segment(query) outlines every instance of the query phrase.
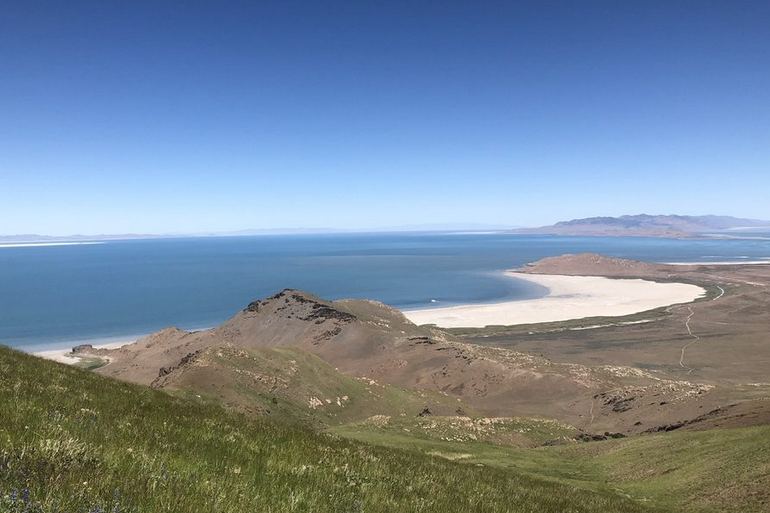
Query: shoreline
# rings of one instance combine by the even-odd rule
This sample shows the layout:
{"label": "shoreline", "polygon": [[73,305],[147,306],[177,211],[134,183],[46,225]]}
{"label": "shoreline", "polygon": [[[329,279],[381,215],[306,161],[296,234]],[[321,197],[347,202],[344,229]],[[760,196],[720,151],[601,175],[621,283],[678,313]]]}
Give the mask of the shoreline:
{"label": "shoreline", "polygon": [[[146,333],[106,338],[104,337],[89,339],[79,339],[66,342],[58,342],[54,344],[58,347],[31,348],[15,347],[14,349],[25,352],[32,355],[62,363],[74,365],[85,359],[95,358],[91,355],[72,355],[72,349],[77,346],[82,345],[90,345],[95,349],[116,349],[136,342],[141,339],[151,335],[160,330],[157,330]],[[191,332],[204,331],[212,327],[205,327],[186,330]],[[100,357],[108,361],[108,357]]]}
{"label": "shoreline", "polygon": [[88,338],[83,336],[77,336],[77,338],[65,339],[61,339],[45,342],[37,342],[28,344],[10,345],[14,349],[36,355],[42,353],[55,353],[70,352],[72,348],[81,345],[91,345],[95,348],[111,348],[132,343],[159,330],[153,331],[131,333],[120,335],[99,335]]}
{"label": "shoreline", "polygon": [[[74,365],[79,363],[85,359],[93,359],[98,357],[91,355],[72,355],[72,347],[65,349],[56,349],[31,352],[31,354],[42,358],[70,365]],[[118,341],[99,344],[91,344],[94,349],[116,349],[129,344],[133,343],[137,340]],[[110,362],[109,357],[101,356],[99,358]]]}
{"label": "shoreline", "polygon": [[[546,294],[538,298],[506,300],[489,303],[469,303],[444,306],[433,305],[417,308],[401,310],[408,319],[416,324],[432,324],[447,328],[481,328],[492,325],[515,325],[565,321],[591,317],[621,317],[676,304],[688,303],[704,296],[707,291],[699,286],[681,283],[662,283],[641,279],[610,278],[598,276],[576,276],[524,273],[512,270],[501,273],[508,279],[523,280],[547,290]],[[71,355],[72,346],[90,344],[96,349],[113,349],[135,342],[153,332],[119,337],[74,340],[56,343],[57,347],[17,348],[33,355],[69,364],[77,364],[83,358]],[[751,262],[736,262],[736,264],[747,264]],[[695,265],[688,262],[679,265]],[[197,331],[211,327],[190,330]]]}
{"label": "shoreline", "polygon": [[446,328],[481,328],[492,325],[514,325],[564,321],[592,317],[621,317],[675,304],[689,303],[704,296],[707,291],[699,286],[681,283],[662,283],[640,279],[617,279],[598,276],[578,276],[534,274],[506,271],[505,276],[515,279],[523,279],[547,288],[549,292],[546,296],[538,299],[510,301],[488,304],[471,304],[423,309],[405,310],[403,315],[416,324],[432,324]]}

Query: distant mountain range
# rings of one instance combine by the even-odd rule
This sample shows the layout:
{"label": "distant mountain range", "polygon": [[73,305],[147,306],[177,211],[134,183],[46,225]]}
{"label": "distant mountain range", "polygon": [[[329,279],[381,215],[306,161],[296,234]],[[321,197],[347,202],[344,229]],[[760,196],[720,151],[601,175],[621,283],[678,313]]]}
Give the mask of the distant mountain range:
{"label": "distant mountain range", "polygon": [[770,230],[770,221],[711,215],[697,216],[671,215],[656,215],[641,214],[616,217],[592,217],[559,222],[553,225],[534,228],[515,229],[513,233],[589,236],[640,236],[677,238],[731,233],[766,229]]}
{"label": "distant mountain range", "polygon": [[748,238],[752,232],[770,232],[770,221],[723,216],[709,215],[700,216],[639,214],[614,217],[591,217],[558,222],[554,225],[531,228],[512,228],[494,224],[468,223],[420,224],[385,227],[370,229],[301,228],[249,229],[239,231],[153,234],[108,234],[55,236],[34,234],[0,235],[0,245],[15,243],[107,241],[112,240],[147,239],[191,237],[213,237],[306,234],[412,232],[475,232],[492,231],[504,233],[591,236],[630,236],[679,238],[701,236],[732,238]]}
{"label": "distant mountain range", "polygon": [[510,225],[474,223],[430,223],[426,224],[403,225],[363,229],[343,229],[327,227],[309,227],[287,228],[257,229],[248,229],[233,231],[211,232],[154,234],[140,233],[116,234],[77,234],[56,236],[36,234],[26,234],[0,235],[0,244],[21,243],[40,243],[101,241],[117,240],[204,237],[256,236],[261,235],[301,235],[349,233],[428,232],[469,232],[498,231],[503,232],[510,229]]}

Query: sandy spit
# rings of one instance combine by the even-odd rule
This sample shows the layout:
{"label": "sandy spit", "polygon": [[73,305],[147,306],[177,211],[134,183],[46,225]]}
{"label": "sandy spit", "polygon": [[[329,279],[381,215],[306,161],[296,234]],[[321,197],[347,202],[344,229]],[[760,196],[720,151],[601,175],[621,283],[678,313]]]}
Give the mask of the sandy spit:
{"label": "sandy spit", "polygon": [[487,304],[475,304],[404,311],[405,316],[417,324],[435,324],[441,327],[484,327],[490,325],[512,325],[560,321],[601,316],[624,316],[674,304],[691,302],[705,295],[706,291],[698,286],[681,283],[661,283],[639,279],[614,279],[592,276],[540,275],[507,271],[506,276],[530,281],[550,289],[544,298]]}

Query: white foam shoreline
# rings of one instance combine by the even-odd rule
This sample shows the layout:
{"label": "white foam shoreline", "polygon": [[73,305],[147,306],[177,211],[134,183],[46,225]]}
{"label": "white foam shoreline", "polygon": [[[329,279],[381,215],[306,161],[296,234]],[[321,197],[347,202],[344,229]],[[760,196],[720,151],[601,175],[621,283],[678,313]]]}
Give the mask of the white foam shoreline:
{"label": "white foam shoreline", "polygon": [[577,276],[530,274],[509,271],[504,274],[511,278],[526,280],[548,288],[550,292],[544,297],[530,300],[510,301],[492,304],[474,304],[403,311],[407,318],[417,324],[434,324],[440,327],[483,327],[491,325],[512,325],[563,321],[591,317],[612,317],[629,315],[670,305],[690,302],[704,296],[706,292],[702,287],[681,283],[662,283],[639,279],[614,279],[596,276]]}

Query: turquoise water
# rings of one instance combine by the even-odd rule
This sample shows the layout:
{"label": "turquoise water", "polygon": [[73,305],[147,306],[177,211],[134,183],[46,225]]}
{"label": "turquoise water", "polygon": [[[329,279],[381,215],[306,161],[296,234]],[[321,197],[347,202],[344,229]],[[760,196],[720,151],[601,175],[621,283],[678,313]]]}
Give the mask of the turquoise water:
{"label": "turquoise water", "polygon": [[171,325],[189,329],[212,326],[226,319],[252,300],[288,287],[306,290],[326,298],[371,298],[402,308],[533,298],[547,293],[543,288],[518,280],[504,278],[500,271],[548,256],[588,251],[651,261],[697,261],[752,260],[770,257],[770,240],[673,240],[665,239],[528,236],[500,234],[401,234],[309,235],[114,241],[93,245],[0,248],[0,343],[28,349],[65,346],[73,342],[143,334]]}

